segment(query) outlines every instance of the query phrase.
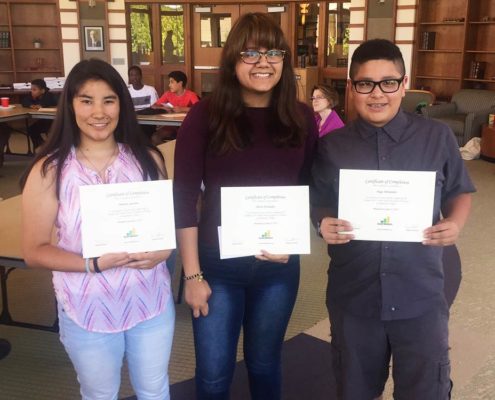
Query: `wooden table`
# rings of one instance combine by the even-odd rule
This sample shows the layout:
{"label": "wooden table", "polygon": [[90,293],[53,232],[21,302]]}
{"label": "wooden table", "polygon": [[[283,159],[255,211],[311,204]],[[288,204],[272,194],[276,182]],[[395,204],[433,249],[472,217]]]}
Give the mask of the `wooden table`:
{"label": "wooden table", "polygon": [[484,125],[482,130],[481,143],[481,151],[480,158],[491,162],[495,162],[495,125]]}
{"label": "wooden table", "polygon": [[2,308],[0,314],[0,324],[54,332],[58,332],[58,320],[55,321],[53,325],[49,326],[16,321],[12,317],[9,310],[8,291],[7,281],[10,274],[17,268],[27,268],[23,259],[21,249],[21,195],[19,195],[0,202],[0,283],[2,303]]}

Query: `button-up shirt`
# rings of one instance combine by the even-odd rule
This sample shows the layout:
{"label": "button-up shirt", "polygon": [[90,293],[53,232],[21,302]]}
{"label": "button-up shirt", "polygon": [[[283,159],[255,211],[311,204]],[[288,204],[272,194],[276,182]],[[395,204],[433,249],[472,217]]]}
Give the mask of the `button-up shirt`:
{"label": "button-up shirt", "polygon": [[[384,127],[379,128],[359,119],[321,139],[318,144],[318,151],[313,168],[312,203],[313,207],[328,209],[328,216],[338,216],[339,170],[346,169],[424,171],[436,171],[436,179],[433,218],[433,225],[440,220],[442,207],[458,195],[475,191],[461,158],[453,133],[446,125],[411,114],[401,111]],[[379,317],[383,320],[414,318],[425,313],[435,305],[445,302],[443,288],[442,247],[424,245],[420,243],[404,242],[352,241],[346,244],[327,246],[330,259],[328,297],[329,305],[341,308],[356,315],[372,317]]]}

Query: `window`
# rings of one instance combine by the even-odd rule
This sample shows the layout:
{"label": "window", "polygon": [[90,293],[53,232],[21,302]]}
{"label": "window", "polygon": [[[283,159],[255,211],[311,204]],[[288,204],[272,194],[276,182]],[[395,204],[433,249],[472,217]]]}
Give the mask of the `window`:
{"label": "window", "polygon": [[303,68],[307,66],[317,66],[318,46],[319,18],[319,3],[298,3],[297,37],[297,46],[298,66]]}
{"label": "window", "polygon": [[347,67],[347,63],[349,50],[349,40],[350,2],[345,2],[339,1],[337,2],[332,2],[328,4],[328,15],[327,38],[326,66],[331,67]]}
{"label": "window", "polygon": [[215,47],[219,48],[224,46],[226,40],[231,28],[231,14],[201,14],[201,29],[200,33],[201,37],[201,47]]}
{"label": "window", "polygon": [[130,5],[131,43],[131,65],[148,65],[152,64],[153,58],[152,21],[151,14],[151,5],[140,5],[135,4]]}
{"label": "window", "polygon": [[160,5],[161,40],[161,44],[162,64],[169,64],[184,63],[184,42],[184,28],[183,5]]}

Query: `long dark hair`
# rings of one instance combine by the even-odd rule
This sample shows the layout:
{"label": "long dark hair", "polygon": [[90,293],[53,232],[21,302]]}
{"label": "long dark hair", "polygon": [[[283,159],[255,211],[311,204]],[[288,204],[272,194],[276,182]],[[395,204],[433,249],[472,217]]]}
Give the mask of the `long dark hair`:
{"label": "long dark hair", "polygon": [[98,59],[91,59],[82,61],[75,65],[67,77],[64,88],[59,100],[55,119],[48,135],[48,140],[35,157],[33,162],[21,178],[20,184],[23,189],[27,178],[35,163],[46,156],[42,166],[42,175],[45,176],[50,166],[55,164],[56,170],[56,192],[58,198],[60,187],[60,179],[64,163],[70,152],[72,147],[78,147],[80,143],[80,131],[77,125],[73,105],[73,100],[81,88],[87,81],[94,80],[106,82],[119,98],[120,107],[118,124],[114,132],[115,140],[128,146],[137,160],[142,170],[143,179],[149,178],[155,181],[159,176],[159,168],[149,151],[153,150],[163,159],[161,153],[154,147],[150,143],[139,127],[131,98],[126,84],[116,70],[110,64]]}
{"label": "long dark hair", "polygon": [[267,49],[278,49],[286,51],[283,63],[282,76],[272,92],[270,108],[273,108],[273,119],[269,130],[272,135],[272,141],[276,146],[285,147],[299,146],[303,143],[307,128],[300,108],[297,103],[297,92],[293,69],[291,61],[292,54],[280,28],[269,15],[261,13],[248,13],[240,17],[231,29],[222,52],[218,84],[212,94],[210,101],[210,113],[209,126],[210,134],[209,149],[214,153],[224,153],[230,150],[240,150],[247,147],[251,142],[249,121],[245,117],[245,107],[241,93],[241,86],[236,75],[235,68],[240,59],[240,53],[245,50],[248,42]]}

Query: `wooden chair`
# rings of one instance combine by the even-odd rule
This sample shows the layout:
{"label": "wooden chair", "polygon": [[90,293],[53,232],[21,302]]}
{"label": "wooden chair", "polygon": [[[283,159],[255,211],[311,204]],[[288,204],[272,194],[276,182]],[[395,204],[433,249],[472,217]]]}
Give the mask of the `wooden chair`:
{"label": "wooden chair", "polygon": [[[174,175],[174,159],[176,139],[171,141],[165,142],[156,147],[160,150],[165,160],[165,165],[167,173],[168,179],[173,179]],[[176,303],[179,304],[181,303],[183,294],[184,286],[184,272],[182,267]],[[174,250],[168,260],[167,265],[172,278],[175,268],[175,263],[177,254],[177,250]]]}

